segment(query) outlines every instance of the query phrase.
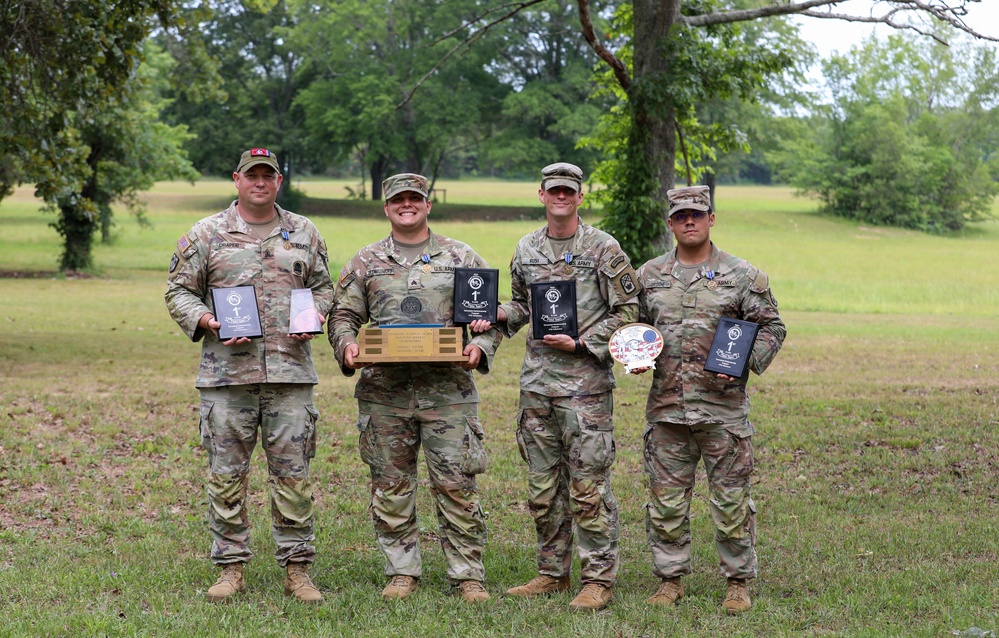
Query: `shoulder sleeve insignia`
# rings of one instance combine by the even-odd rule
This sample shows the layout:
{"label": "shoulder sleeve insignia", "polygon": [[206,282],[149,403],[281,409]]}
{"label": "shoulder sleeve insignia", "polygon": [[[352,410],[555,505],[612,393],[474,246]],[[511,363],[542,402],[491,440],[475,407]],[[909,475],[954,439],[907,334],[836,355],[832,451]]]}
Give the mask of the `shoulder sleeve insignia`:
{"label": "shoulder sleeve insignia", "polygon": [[625,300],[630,299],[640,292],[640,286],[635,272],[630,266],[626,266],[617,274],[612,278],[612,283],[621,299]]}
{"label": "shoulder sleeve insignia", "polygon": [[749,274],[750,277],[754,279],[751,289],[754,293],[765,293],[769,288],[769,279],[766,273],[760,270],[754,268]]}
{"label": "shoulder sleeve insignia", "polygon": [[184,234],[178,239],[177,244],[178,251],[183,258],[188,259],[194,254],[197,249],[196,242],[191,240],[190,234]]}

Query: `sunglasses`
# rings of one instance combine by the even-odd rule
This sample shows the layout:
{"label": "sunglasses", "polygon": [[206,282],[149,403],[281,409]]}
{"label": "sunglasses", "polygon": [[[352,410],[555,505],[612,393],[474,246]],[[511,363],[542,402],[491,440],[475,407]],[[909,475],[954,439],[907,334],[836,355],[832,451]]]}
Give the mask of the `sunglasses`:
{"label": "sunglasses", "polygon": [[677,223],[683,223],[687,221],[688,217],[696,222],[705,219],[709,213],[701,211],[694,211],[692,212],[678,212],[673,214],[670,219]]}

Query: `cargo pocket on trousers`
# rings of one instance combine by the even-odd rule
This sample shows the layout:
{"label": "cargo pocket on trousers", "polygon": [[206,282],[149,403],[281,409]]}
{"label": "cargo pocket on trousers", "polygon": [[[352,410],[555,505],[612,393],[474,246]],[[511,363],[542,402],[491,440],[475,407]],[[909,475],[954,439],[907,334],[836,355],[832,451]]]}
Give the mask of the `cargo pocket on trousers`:
{"label": "cargo pocket on trousers", "polygon": [[609,414],[576,415],[579,440],[579,467],[585,471],[596,473],[602,472],[611,466],[614,460],[616,452],[613,436],[613,417]]}
{"label": "cargo pocket on trousers", "polygon": [[369,466],[373,466],[375,458],[373,454],[374,443],[370,440],[373,434],[369,429],[371,416],[370,414],[359,414],[356,425],[359,432],[359,443],[358,441],[359,452],[362,462]]}
{"label": "cargo pocket on trousers", "polygon": [[306,405],[305,407],[308,413],[308,419],[305,446],[306,444],[305,453],[307,459],[313,459],[316,454],[317,426],[320,416],[318,410],[312,405]]}
{"label": "cargo pocket on trousers", "polygon": [[468,416],[466,420],[466,425],[463,443],[462,472],[467,475],[473,475],[485,472],[488,464],[487,454],[484,445],[484,431],[478,417]]}
{"label": "cargo pocket on trousers", "polygon": [[202,447],[208,451],[210,460],[214,457],[215,451],[214,439],[211,426],[211,413],[214,406],[214,402],[208,401],[201,401],[199,411],[199,433]]}

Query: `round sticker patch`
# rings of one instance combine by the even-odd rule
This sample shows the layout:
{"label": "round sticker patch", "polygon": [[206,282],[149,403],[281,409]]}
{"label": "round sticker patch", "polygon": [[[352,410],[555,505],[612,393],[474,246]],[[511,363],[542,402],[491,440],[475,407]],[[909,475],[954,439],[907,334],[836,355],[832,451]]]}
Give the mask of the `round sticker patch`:
{"label": "round sticker patch", "polygon": [[411,317],[415,317],[419,315],[422,310],[422,303],[416,296],[408,296],[402,300],[400,307],[404,315]]}

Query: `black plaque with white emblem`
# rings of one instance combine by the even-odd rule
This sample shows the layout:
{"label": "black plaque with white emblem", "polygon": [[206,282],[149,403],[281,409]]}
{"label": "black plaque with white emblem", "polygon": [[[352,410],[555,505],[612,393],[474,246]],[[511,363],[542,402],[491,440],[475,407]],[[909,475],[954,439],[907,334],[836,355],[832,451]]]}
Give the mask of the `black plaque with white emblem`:
{"label": "black plaque with white emblem", "polygon": [[497,318],[499,269],[469,268],[455,268],[454,289],[454,315],[453,320],[455,324],[467,324],[476,320],[485,320],[495,325]]}
{"label": "black plaque with white emblem", "polygon": [[228,288],[215,288],[211,291],[216,321],[220,322],[221,326],[218,331],[220,340],[225,341],[232,338],[245,337],[251,338],[262,337],[262,332],[254,286],[240,286]]}
{"label": "black plaque with white emblem", "polygon": [[547,334],[563,334],[576,338],[578,334],[576,311],[576,289],[574,280],[531,283],[531,319],[533,338],[541,339]]}
{"label": "black plaque with white emblem", "polygon": [[741,378],[747,373],[749,360],[759,327],[757,323],[726,317],[722,317],[719,322],[703,369],[709,372],[724,374],[732,377]]}

